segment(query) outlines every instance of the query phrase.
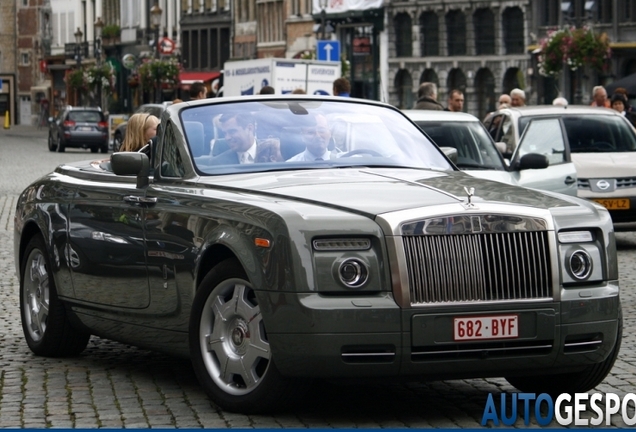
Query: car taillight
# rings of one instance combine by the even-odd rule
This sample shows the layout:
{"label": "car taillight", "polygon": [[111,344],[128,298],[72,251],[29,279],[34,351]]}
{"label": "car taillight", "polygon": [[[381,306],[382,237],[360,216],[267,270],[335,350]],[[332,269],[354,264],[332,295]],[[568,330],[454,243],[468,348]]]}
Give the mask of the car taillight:
{"label": "car taillight", "polygon": [[100,122],[98,122],[98,127],[105,128],[109,127],[108,126],[108,123],[104,121]]}
{"label": "car taillight", "polygon": [[67,120],[63,122],[63,126],[66,127],[71,127],[75,126],[76,123],[73,121]]}

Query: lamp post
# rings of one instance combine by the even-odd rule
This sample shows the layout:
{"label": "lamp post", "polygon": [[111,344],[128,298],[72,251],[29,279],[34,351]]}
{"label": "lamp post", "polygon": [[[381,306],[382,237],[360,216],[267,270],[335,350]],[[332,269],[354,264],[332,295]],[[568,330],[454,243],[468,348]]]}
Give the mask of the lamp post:
{"label": "lamp post", "polygon": [[[101,17],[98,17],[94,24],[95,43],[94,48],[94,53],[96,60],[97,67],[101,65],[101,59],[102,55],[101,48],[101,41],[102,28],[104,27],[104,23],[101,19]],[[102,84],[100,81],[97,86],[97,92],[98,106],[102,109]]]}
{"label": "lamp post", "polygon": [[[151,19],[151,23],[155,33],[155,46],[156,44],[155,58],[158,59],[160,58],[160,54],[159,33],[161,22],[162,10],[159,6],[157,1],[150,10]],[[156,91],[155,102],[160,104],[161,88],[161,82],[156,82]],[[159,81],[160,79],[158,72],[157,73],[157,80]]]}
{"label": "lamp post", "polygon": [[319,4],[321,9],[321,40],[325,40],[326,38],[326,9],[328,4],[328,0],[320,0]]}
{"label": "lamp post", "polygon": [[[78,27],[74,35],[76,42],[76,55],[77,67],[80,71],[82,67],[81,50],[81,46],[83,34],[79,27]],[[82,105],[81,98],[81,91],[77,91],[77,97],[78,105],[80,106]]]}

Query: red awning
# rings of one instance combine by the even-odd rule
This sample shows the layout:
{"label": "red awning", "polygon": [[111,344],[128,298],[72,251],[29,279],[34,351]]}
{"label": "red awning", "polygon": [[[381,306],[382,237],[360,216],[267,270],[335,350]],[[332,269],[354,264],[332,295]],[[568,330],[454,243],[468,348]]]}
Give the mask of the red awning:
{"label": "red awning", "polygon": [[211,72],[181,72],[179,76],[182,85],[185,84],[191,84],[198,81],[207,82],[214,80],[220,76],[220,72],[216,71]]}

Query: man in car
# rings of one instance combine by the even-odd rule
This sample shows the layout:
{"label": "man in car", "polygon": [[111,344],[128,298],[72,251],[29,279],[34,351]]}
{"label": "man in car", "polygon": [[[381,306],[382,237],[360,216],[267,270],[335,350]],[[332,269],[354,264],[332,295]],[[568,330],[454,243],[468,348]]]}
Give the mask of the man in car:
{"label": "man in car", "polygon": [[210,164],[215,165],[238,164],[251,164],[257,162],[278,162],[284,160],[280,152],[280,144],[278,140],[274,139],[261,140],[257,142],[256,137],[256,123],[253,117],[247,113],[226,113],[220,117],[219,122],[224,133],[225,139],[229,146],[228,150],[214,157],[210,160]]}
{"label": "man in car", "polygon": [[330,130],[328,126],[327,119],[322,115],[316,115],[309,119],[311,123],[301,128],[301,135],[306,146],[304,151],[288,159],[288,162],[293,161],[319,161],[328,160],[337,157],[338,151],[334,149],[333,151],[328,150],[332,142]]}

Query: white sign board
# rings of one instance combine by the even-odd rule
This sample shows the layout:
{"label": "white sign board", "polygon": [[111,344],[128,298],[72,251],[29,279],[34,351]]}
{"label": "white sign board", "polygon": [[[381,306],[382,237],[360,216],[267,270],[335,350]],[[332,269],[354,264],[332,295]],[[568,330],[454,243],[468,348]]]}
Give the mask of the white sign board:
{"label": "white sign board", "polygon": [[[377,9],[382,7],[384,3],[384,0],[328,0],[326,9],[325,10],[327,14],[334,14],[352,11],[360,11],[372,9]],[[320,5],[320,0],[313,0],[312,6],[313,14],[319,14],[323,11]]]}

